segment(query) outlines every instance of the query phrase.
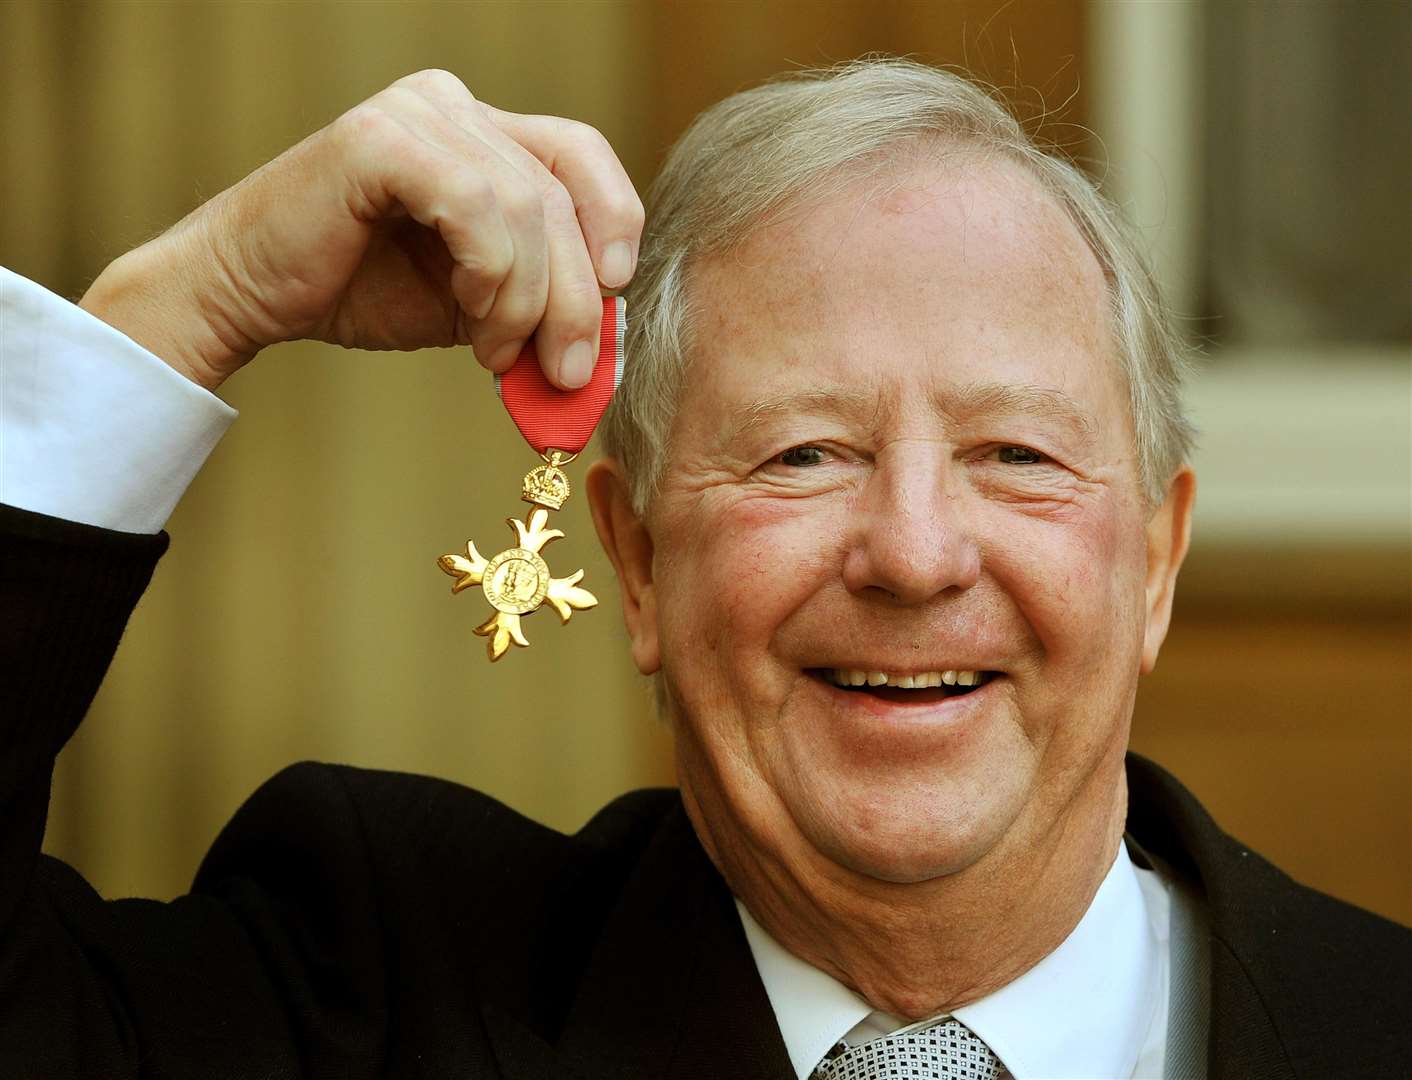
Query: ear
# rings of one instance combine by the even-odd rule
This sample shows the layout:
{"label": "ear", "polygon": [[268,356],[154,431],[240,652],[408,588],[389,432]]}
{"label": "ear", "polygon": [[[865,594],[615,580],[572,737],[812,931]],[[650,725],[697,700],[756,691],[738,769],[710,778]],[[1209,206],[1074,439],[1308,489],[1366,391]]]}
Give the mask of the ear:
{"label": "ear", "polygon": [[617,459],[607,458],[594,463],[587,474],[586,487],[594,523],[602,546],[613,564],[620,586],[625,623],[631,639],[633,660],[643,675],[655,674],[660,666],[657,618],[653,580],[653,544],[649,530],[632,508],[626,476]]}
{"label": "ear", "polygon": [[1147,526],[1146,623],[1141,672],[1145,675],[1153,670],[1169,627],[1177,575],[1188,548],[1196,485],[1194,471],[1184,466],[1172,480],[1165,500],[1152,516]]}

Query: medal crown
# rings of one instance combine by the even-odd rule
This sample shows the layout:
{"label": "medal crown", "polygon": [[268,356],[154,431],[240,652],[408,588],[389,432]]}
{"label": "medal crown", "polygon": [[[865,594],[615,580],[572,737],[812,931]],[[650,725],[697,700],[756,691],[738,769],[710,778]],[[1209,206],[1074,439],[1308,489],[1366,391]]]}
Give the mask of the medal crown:
{"label": "medal crown", "polygon": [[557,511],[570,496],[570,487],[567,475],[554,464],[543,464],[530,471],[524,478],[522,486],[522,500]]}

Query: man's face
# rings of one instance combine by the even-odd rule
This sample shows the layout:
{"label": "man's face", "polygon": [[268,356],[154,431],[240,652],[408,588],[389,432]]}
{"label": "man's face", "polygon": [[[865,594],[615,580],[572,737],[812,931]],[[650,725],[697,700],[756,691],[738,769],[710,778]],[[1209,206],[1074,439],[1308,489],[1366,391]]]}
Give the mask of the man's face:
{"label": "man's face", "polygon": [[[1097,262],[1058,206],[1014,165],[970,159],[865,182],[757,233],[741,251],[697,267],[691,283],[697,339],[660,491],[647,520],[652,542],[650,598],[635,636],[644,668],[659,658],[673,713],[683,794],[707,845],[732,878],[749,862],[796,874],[803,865],[838,865],[885,881],[918,881],[964,870],[995,849],[1036,844],[1095,783],[1120,792],[1121,761],[1152,608],[1145,596],[1147,511],[1140,494],[1130,413],[1108,326],[1105,281]],[[949,672],[978,673],[980,685],[934,685]]]}

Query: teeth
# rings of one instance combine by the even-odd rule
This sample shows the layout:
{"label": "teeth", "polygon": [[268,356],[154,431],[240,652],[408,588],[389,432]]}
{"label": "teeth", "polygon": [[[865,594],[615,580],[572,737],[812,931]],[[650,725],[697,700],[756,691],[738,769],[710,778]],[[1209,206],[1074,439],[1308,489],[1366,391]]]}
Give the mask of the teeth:
{"label": "teeth", "polygon": [[899,674],[880,671],[866,671],[858,669],[840,669],[826,671],[828,680],[839,686],[853,687],[885,685],[900,688],[928,688],[953,685],[972,687],[979,685],[982,679],[982,671],[934,671],[911,674]]}

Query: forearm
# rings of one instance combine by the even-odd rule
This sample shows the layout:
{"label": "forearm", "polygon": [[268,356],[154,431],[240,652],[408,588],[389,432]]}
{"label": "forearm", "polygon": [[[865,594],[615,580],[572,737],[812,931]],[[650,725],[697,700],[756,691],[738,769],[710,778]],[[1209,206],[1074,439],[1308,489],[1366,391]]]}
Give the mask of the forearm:
{"label": "forearm", "polygon": [[31,871],[41,842],[50,777],[56,755],[80,723],[108,667],[127,620],[168,541],[165,535],[122,534],[0,505],[0,824],[0,926],[5,925]]}
{"label": "forearm", "polygon": [[21,783],[15,769],[46,768],[77,726],[103,677],[131,612],[168,544],[166,535],[123,534],[0,505],[0,719],[0,787],[9,792]]}
{"label": "forearm", "polygon": [[0,268],[0,625],[0,822],[0,880],[11,882],[27,873],[39,845],[53,759],[81,721],[112,657],[127,620],[168,540],[159,532],[170,511],[235,413],[116,331],[35,284]]}

